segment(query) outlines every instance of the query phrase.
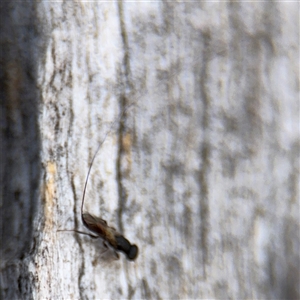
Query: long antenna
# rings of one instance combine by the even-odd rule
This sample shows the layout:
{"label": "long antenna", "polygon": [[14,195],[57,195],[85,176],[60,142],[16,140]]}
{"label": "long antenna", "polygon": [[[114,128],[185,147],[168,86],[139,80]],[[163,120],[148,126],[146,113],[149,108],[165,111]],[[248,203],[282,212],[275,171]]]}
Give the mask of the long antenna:
{"label": "long antenna", "polygon": [[96,151],[95,154],[94,154],[90,164],[85,182],[82,199],[81,210],[81,215],[83,222],[84,223],[85,223],[82,216],[83,214],[83,208],[85,197],[87,186],[88,181],[93,164],[96,157],[101,147],[105,141],[107,137],[111,132],[116,123],[119,122],[125,113],[130,107],[134,105],[134,103],[131,103],[125,108],[121,111],[119,118],[116,119],[111,125],[109,129],[106,133],[104,137],[98,146]]}

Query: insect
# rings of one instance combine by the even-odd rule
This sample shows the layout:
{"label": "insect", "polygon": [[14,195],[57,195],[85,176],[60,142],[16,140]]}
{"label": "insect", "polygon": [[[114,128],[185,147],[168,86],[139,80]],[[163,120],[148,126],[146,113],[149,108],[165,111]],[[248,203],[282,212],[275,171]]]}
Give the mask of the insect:
{"label": "insect", "polygon": [[[71,230],[78,233],[90,236],[92,238],[102,238],[104,247],[108,248],[107,244],[112,248],[117,251],[123,252],[126,256],[128,260],[135,260],[138,255],[138,247],[132,244],[121,234],[114,228],[109,226],[106,221],[87,212],[83,212],[83,208],[84,204],[86,190],[89,177],[95,158],[106,138],[110,131],[109,129],[102,141],[99,145],[94,155],[90,164],[84,187],[81,206],[81,216],[83,224],[92,232],[97,235],[76,230]],[[117,260],[120,256],[115,252]],[[125,112],[123,110],[122,114]],[[112,128],[114,124],[110,127]]]}
{"label": "insect", "polygon": [[109,244],[114,250],[123,252],[129,260],[135,260],[138,255],[138,248],[136,245],[132,245],[124,236],[117,232],[115,228],[108,226],[107,222],[101,218],[92,215],[86,212],[83,212],[83,207],[84,203],[87,184],[92,166],[95,158],[99,150],[105,139],[102,142],[99,146],[92,159],[88,172],[85,183],[82,200],[81,209],[81,216],[83,224],[91,231],[97,235],[95,235],[78,231],[75,232],[88,235],[93,238],[102,238],[104,242],[104,246],[107,247],[105,242]]}
{"label": "insect", "polygon": [[[108,226],[106,221],[100,218],[94,216],[88,213],[82,213],[82,220],[85,226],[91,231],[98,235],[87,234],[92,238],[96,238],[100,237],[106,242],[113,248],[118,251],[123,252],[129,260],[135,260],[138,254],[138,248],[136,245],[132,245],[126,238],[119,233],[112,227]],[[107,247],[105,244],[104,242],[104,246]]]}

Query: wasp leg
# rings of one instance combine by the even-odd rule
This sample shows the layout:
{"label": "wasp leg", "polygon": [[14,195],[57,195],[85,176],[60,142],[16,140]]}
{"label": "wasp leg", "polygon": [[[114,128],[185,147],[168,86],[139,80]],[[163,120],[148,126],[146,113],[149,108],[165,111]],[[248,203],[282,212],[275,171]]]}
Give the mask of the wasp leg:
{"label": "wasp leg", "polygon": [[120,257],[119,254],[115,251],[114,250],[115,260],[119,260]]}
{"label": "wasp leg", "polygon": [[105,241],[103,241],[103,245],[104,249],[102,252],[102,254],[108,253],[106,252],[109,251],[110,248],[109,247]]}
{"label": "wasp leg", "polygon": [[96,239],[100,237],[95,235],[90,234],[86,234],[89,236],[94,239]]}
{"label": "wasp leg", "polygon": [[74,230],[76,232],[80,234],[87,235],[94,239],[100,238],[98,237],[100,236],[89,234],[91,233],[88,233],[80,231]]}

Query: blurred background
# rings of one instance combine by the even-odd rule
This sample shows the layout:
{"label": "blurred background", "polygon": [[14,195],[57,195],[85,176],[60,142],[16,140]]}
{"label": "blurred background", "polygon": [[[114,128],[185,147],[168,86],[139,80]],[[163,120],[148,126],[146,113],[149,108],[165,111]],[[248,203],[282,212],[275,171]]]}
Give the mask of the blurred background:
{"label": "blurred background", "polygon": [[[1,291],[1,299],[204,299],[299,299],[299,28],[299,3],[193,2],[178,3],[154,2],[29,2],[1,2],[1,81]],[[93,166],[86,197],[85,210],[103,218],[131,241],[139,246],[139,256],[135,262],[128,262],[123,255],[119,261],[107,262],[101,259],[101,242],[72,232],[56,232],[65,229],[85,230],[80,219],[81,197],[90,161],[98,145],[105,139]]]}

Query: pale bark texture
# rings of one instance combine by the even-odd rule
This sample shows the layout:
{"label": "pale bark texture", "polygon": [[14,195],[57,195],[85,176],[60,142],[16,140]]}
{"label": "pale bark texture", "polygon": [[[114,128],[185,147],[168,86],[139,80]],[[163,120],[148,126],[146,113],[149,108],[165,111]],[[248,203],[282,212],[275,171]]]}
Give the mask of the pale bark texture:
{"label": "pale bark texture", "polygon": [[[279,2],[200,2],[169,3],[160,1],[150,2],[21,2],[1,2],[1,283],[1,299],[299,299],[299,162],[299,4]],[[112,260],[113,252],[105,250],[100,239],[94,239],[68,230],[88,231],[81,222],[80,208],[83,189],[91,158],[104,138],[103,143],[94,163],[87,189],[85,211],[101,217],[139,247],[139,256],[134,262],[128,261],[122,253],[119,260]]]}

